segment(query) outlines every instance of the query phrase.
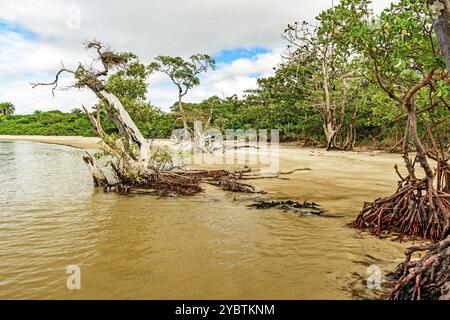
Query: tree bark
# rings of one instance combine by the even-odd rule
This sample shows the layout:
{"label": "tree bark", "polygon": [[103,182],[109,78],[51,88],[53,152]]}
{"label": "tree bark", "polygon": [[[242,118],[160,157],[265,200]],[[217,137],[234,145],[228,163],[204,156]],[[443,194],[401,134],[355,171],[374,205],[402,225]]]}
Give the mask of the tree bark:
{"label": "tree bark", "polygon": [[327,148],[325,149],[330,150],[336,148],[335,142],[336,132],[333,128],[331,123],[327,121],[326,125],[324,125],[324,129],[327,143]]}
{"label": "tree bark", "polygon": [[94,184],[96,187],[100,186],[107,187],[109,183],[106,177],[103,172],[97,165],[90,154],[87,151],[86,154],[83,158],[84,161],[90,171],[92,175]]}
{"label": "tree bark", "polygon": [[128,146],[137,145],[139,149],[139,154],[136,160],[135,166],[139,171],[148,170],[151,158],[151,150],[150,145],[146,139],[143,136],[140,131],[131,118],[118,98],[114,95],[104,90],[100,90],[99,93],[103,100],[107,102],[108,106],[113,109],[110,115],[121,133],[125,138]]}
{"label": "tree bark", "polygon": [[422,79],[422,80],[413,87],[403,96],[402,100],[403,104],[406,109],[408,115],[407,132],[405,135],[404,144],[404,156],[409,173],[412,174],[407,160],[408,159],[407,150],[408,136],[412,139],[416,149],[417,159],[425,173],[430,182],[432,180],[434,175],[428,163],[427,158],[427,154],[425,149],[419,137],[417,130],[417,120],[415,107],[413,98],[415,94],[429,83],[434,74],[435,69],[431,69]]}
{"label": "tree bark", "polygon": [[450,75],[450,4],[449,0],[429,0],[430,10],[432,18],[433,24],[434,29],[442,52],[447,66],[447,70]]}
{"label": "tree bark", "polygon": [[355,144],[356,138],[356,119],[359,107],[356,105],[349,123],[347,134],[343,145],[343,149],[346,150],[353,150]]}
{"label": "tree bark", "polygon": [[414,106],[411,102],[411,104],[406,106],[408,114],[408,121],[409,133],[412,139],[416,149],[417,159],[425,173],[428,179],[433,179],[433,172],[430,167],[427,160],[427,155],[424,147],[418,135],[417,128],[417,120]]}
{"label": "tree bark", "polygon": [[188,127],[185,113],[183,107],[182,101],[183,93],[181,88],[179,86],[179,92],[178,101],[179,109],[181,114],[183,125],[183,127],[186,131],[188,128]]}

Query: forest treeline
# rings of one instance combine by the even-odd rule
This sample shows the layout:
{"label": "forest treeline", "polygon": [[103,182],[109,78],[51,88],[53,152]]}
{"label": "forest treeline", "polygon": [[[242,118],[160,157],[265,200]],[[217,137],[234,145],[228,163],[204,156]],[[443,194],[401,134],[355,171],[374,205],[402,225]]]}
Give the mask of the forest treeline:
{"label": "forest treeline", "polygon": [[[207,128],[228,129],[279,129],[281,141],[297,141],[304,145],[348,149],[354,146],[388,147],[400,145],[403,138],[407,117],[405,109],[397,107],[399,102],[389,96],[389,92],[402,92],[419,81],[425,70],[432,68],[440,70],[445,63],[439,48],[432,26],[431,12],[425,2],[408,0],[392,5],[377,16],[368,10],[366,30],[346,29],[351,23],[350,17],[339,17],[339,8],[331,8],[320,13],[314,23],[296,22],[288,25],[282,34],[288,45],[273,76],[257,79],[257,89],[247,91],[243,97],[232,96],[224,98],[214,96],[197,103],[183,103],[180,111],[181,98],[197,83],[175,82],[180,89],[180,95],[169,112],[165,112],[145,101],[151,97],[151,83],[149,90],[134,87],[135,83],[122,82],[112,85],[125,87],[122,101],[144,136],[148,138],[169,138],[173,129],[192,125],[193,121],[200,120]],[[70,135],[95,136],[90,123],[81,109],[73,109],[70,113],[37,111],[29,115],[0,114],[0,134],[23,135]],[[418,115],[418,133],[428,144],[427,129],[432,127],[441,140],[448,143],[450,135],[450,92],[448,81],[442,76],[436,75],[432,83],[414,97]],[[159,56],[155,60],[152,71],[173,72],[184,72],[189,63],[178,57]],[[104,128],[107,133],[116,132],[115,126],[105,117]],[[207,55],[198,55],[190,57],[197,62],[204,58],[210,66],[215,63]],[[368,1],[347,1],[348,5],[367,8]],[[200,64],[199,72],[192,79],[209,66]],[[181,87],[187,83],[185,92]]]}
{"label": "forest treeline", "polygon": [[[222,129],[265,129],[276,128],[280,130],[280,140],[285,141],[298,141],[306,145],[322,146],[326,143],[320,115],[313,108],[301,107],[293,97],[287,101],[276,97],[284,92],[276,92],[277,88],[261,88],[272,81],[276,81],[274,77],[259,79],[260,88],[250,95],[241,99],[236,96],[221,99],[215,96],[198,103],[185,103],[185,108],[189,118],[202,120],[206,122],[210,117],[210,127]],[[82,110],[77,108],[66,114],[58,110],[48,111],[36,111],[32,114],[24,115],[0,115],[0,134],[9,135],[63,135],[95,136],[88,119]],[[379,147],[395,145],[402,137],[405,117],[394,105],[387,103],[383,105],[363,105],[356,118],[356,145]],[[131,112],[133,118],[143,133],[147,138],[169,138],[173,129],[182,127],[181,123],[176,122],[178,117],[175,104],[172,112],[165,112],[147,103],[144,109],[139,110],[139,117]],[[105,131],[110,134],[116,131],[116,127],[105,118]],[[270,102],[262,101],[270,98]]]}

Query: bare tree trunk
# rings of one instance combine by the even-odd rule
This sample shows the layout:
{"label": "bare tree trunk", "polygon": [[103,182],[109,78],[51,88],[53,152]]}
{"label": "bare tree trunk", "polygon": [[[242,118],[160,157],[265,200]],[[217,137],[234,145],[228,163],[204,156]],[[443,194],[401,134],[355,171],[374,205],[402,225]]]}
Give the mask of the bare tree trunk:
{"label": "bare tree trunk", "polygon": [[[403,104],[406,109],[408,116],[407,133],[405,134],[404,145],[404,155],[405,161],[408,159],[407,152],[408,134],[412,140],[415,146],[416,150],[416,155],[417,159],[424,171],[429,181],[432,181],[434,175],[428,163],[427,158],[427,154],[419,137],[417,131],[417,123],[416,112],[414,102],[414,95],[421,89],[428,84],[430,80],[434,75],[435,69],[431,69],[423,78],[420,82],[413,87],[404,95],[402,100]],[[410,162],[405,162],[410,174],[411,173],[410,166],[409,168]]]}
{"label": "bare tree trunk", "polygon": [[188,127],[185,113],[183,108],[182,99],[183,95],[181,89],[179,89],[179,93],[178,102],[180,112],[182,117],[183,127],[186,131],[188,128]]}
{"label": "bare tree trunk", "polygon": [[[150,143],[145,139],[136,125],[129,115],[120,101],[116,96],[103,90],[98,92],[105,102],[107,102],[108,106],[112,109],[110,113],[111,118],[118,128],[120,132],[125,138],[127,143],[126,146],[130,147],[135,144],[139,147],[137,159],[134,166],[140,171],[149,169],[151,154]],[[130,150],[128,150],[130,155],[134,153]]]}
{"label": "bare tree trunk", "polygon": [[427,155],[423,145],[419,137],[417,130],[417,121],[414,104],[412,100],[406,107],[408,114],[408,130],[416,149],[416,153],[417,159],[424,171],[428,180],[432,180],[434,175],[432,170],[428,163],[427,159]]}
{"label": "bare tree trunk", "polygon": [[355,124],[358,111],[358,106],[356,105],[349,124],[347,134],[343,145],[343,149],[346,150],[353,150],[355,144],[356,138],[356,128]]}
{"label": "bare tree trunk", "polygon": [[83,158],[84,161],[92,175],[94,184],[96,187],[100,186],[107,187],[109,183],[106,177],[103,172],[97,165],[90,154],[87,151],[86,154]]}
{"label": "bare tree trunk", "polygon": [[331,104],[331,98],[329,90],[329,84],[328,61],[327,63],[328,55],[328,48],[326,48],[323,53],[322,62],[322,67],[323,87],[325,95],[325,107],[323,113],[323,118],[324,122],[323,127],[326,138],[327,144],[327,151],[335,147],[334,142],[336,133],[334,129],[334,121],[333,112]]}
{"label": "bare tree trunk", "polygon": [[332,124],[331,123],[327,121],[326,125],[324,125],[324,130],[327,143],[327,145],[326,149],[329,150],[336,148],[335,142],[336,132],[333,128]]}
{"label": "bare tree trunk", "polygon": [[434,29],[440,45],[440,48],[444,56],[446,63],[448,72],[450,75],[450,4],[449,0],[429,0],[430,7],[430,11],[432,16],[433,24]]}
{"label": "bare tree trunk", "polygon": [[409,146],[410,126],[410,120],[409,115],[408,113],[407,123],[405,133],[402,142],[402,156],[404,160],[406,169],[407,169],[410,179],[415,180],[417,179],[414,171],[413,164],[409,156]]}

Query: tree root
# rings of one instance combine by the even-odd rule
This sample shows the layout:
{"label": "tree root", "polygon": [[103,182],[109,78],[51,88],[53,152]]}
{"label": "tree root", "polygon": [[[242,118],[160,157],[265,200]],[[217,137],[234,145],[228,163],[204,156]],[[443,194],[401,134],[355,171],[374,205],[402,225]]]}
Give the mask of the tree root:
{"label": "tree root", "polygon": [[361,230],[369,230],[370,232],[379,236],[385,231],[397,233],[400,240],[405,236],[413,238],[418,238],[429,239],[433,241],[441,240],[449,234],[450,224],[450,194],[446,192],[437,190],[427,179],[417,181],[407,181],[401,182],[397,191],[394,195],[387,197],[378,199],[370,203],[365,203],[362,210],[356,219],[350,226]]}
{"label": "tree root", "polygon": [[[386,299],[393,300],[412,300],[431,299],[450,300],[450,237],[447,238],[438,243],[422,247],[414,246],[406,249],[405,253],[406,259],[391,273],[387,277],[396,281],[393,289],[386,297]],[[419,260],[411,261],[411,257],[413,253],[428,250],[424,257]]]}
{"label": "tree root", "polygon": [[113,191],[120,194],[137,193],[153,194],[164,196],[172,195],[191,196],[203,192],[202,183],[213,185],[227,191],[245,193],[265,193],[262,191],[256,191],[254,186],[238,181],[245,178],[251,172],[250,168],[246,167],[242,170],[231,172],[223,169],[215,170],[183,170],[183,169],[171,171],[144,171],[134,175],[131,171],[120,167],[112,162],[109,162],[116,180],[114,183],[110,183],[101,169],[96,164],[88,152],[83,158],[93,175],[94,183],[95,186],[102,186],[105,192]]}
{"label": "tree root", "polygon": [[247,193],[265,193],[262,191],[256,192],[255,187],[249,184],[246,184],[239,182],[235,179],[219,179],[214,181],[208,180],[204,180],[204,182],[213,185],[220,187],[222,190],[234,192]]}

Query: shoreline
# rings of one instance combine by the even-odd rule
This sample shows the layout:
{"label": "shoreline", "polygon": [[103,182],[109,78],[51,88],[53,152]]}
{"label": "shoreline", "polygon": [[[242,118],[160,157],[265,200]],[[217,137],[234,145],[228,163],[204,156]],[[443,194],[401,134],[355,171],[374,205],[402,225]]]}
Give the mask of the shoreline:
{"label": "shoreline", "polygon": [[53,144],[63,145],[77,148],[86,149],[98,149],[98,143],[100,139],[96,137],[69,136],[51,136],[29,135],[0,135],[0,141],[26,141]]}
{"label": "shoreline", "polygon": [[[62,145],[85,149],[98,149],[98,142],[100,142],[100,138],[96,137],[74,136],[56,136],[34,135],[0,135],[0,141],[27,141],[45,143]],[[389,152],[383,149],[371,148],[362,146],[360,147],[355,147],[352,151],[334,150],[326,151],[330,153],[336,152],[339,153],[384,154],[389,155],[396,155],[396,152]],[[316,146],[303,146],[302,144],[295,142],[279,142],[280,147],[288,149],[320,150],[325,151],[324,148]],[[171,139],[163,138],[165,139],[148,139],[149,141],[166,142]]]}
{"label": "shoreline", "polygon": [[[4,172],[12,174],[5,179],[4,199],[7,209],[4,224],[15,226],[2,234],[4,238],[12,239],[6,253],[11,256],[9,270],[17,272],[15,256],[17,245],[29,250],[36,245],[36,238],[43,239],[38,245],[53,241],[57,245],[46,246],[49,255],[68,247],[74,249],[63,256],[70,264],[72,256],[81,256],[78,263],[83,263],[83,276],[89,283],[111,265],[111,272],[89,291],[81,291],[79,298],[104,298],[103,285],[119,277],[124,268],[138,263],[138,269],[152,272],[137,273],[139,282],[156,283],[161,290],[146,289],[141,291],[138,283],[130,283],[128,278],[114,283],[116,287],[113,298],[207,298],[214,291],[212,298],[257,298],[352,299],[351,290],[357,290],[368,297],[373,296],[355,283],[355,274],[365,275],[367,265],[377,264],[383,273],[391,272],[403,259],[403,252],[412,242],[393,243],[388,239],[380,239],[347,227],[359,211],[364,202],[394,192],[397,178],[392,166],[403,159],[398,155],[373,153],[332,151],[281,145],[276,156],[280,160],[274,170],[292,173],[279,178],[248,180],[258,190],[266,191],[268,195],[230,193],[205,184],[204,192],[193,197],[167,197],[106,195],[101,189],[95,190],[90,173],[82,160],[83,150],[51,145],[58,144],[95,147],[97,139],[79,137],[1,136],[0,140],[28,142],[0,143],[6,159]],[[326,215],[303,217],[277,210],[253,210],[246,205],[259,200],[287,200],[315,202],[326,211]],[[23,282],[21,290],[13,283],[4,290],[7,297],[39,297],[41,292],[54,298],[69,298],[71,292],[55,290],[54,283],[43,282],[41,291],[34,293],[34,281]],[[60,268],[56,268],[52,259],[31,263],[26,255],[20,262],[24,273],[37,268],[54,270],[55,278],[60,278]],[[180,287],[179,279],[187,272],[195,281],[182,287],[183,291],[164,291],[164,287]],[[243,164],[206,163],[201,165],[210,169],[226,166],[226,170],[242,169]],[[273,288],[271,292],[261,291],[259,286],[248,285],[244,290],[238,284],[246,282],[255,283],[263,282],[263,288]],[[268,165],[265,161],[248,164],[252,171]],[[260,150],[241,148],[239,152],[255,155]],[[223,285],[214,279],[225,279],[227,295],[223,295]],[[0,276],[7,278],[12,277],[4,267]],[[297,274],[295,279],[289,276],[289,269]],[[117,266],[110,261],[127,261]],[[274,272],[277,277],[267,277],[268,272]],[[263,161],[271,156],[262,152]],[[77,246],[73,246],[74,240],[82,239]],[[207,279],[208,292],[202,289]],[[28,229],[37,230],[28,237]],[[187,267],[179,270],[177,263]],[[86,267],[92,261],[95,268]]]}
{"label": "shoreline", "polygon": [[[278,154],[280,171],[288,171],[300,168],[307,168],[311,170],[296,172],[290,175],[287,180],[275,179],[263,179],[251,181],[255,186],[270,193],[274,198],[283,199],[291,199],[300,201],[312,200],[332,211],[339,212],[346,212],[355,215],[361,208],[364,201],[370,201],[379,197],[388,195],[395,191],[398,178],[394,169],[395,163],[401,167],[402,159],[400,155],[379,151],[328,151],[321,149],[281,143]],[[84,149],[99,149],[98,143],[101,139],[94,137],[68,136],[34,136],[0,135],[0,141],[26,141],[64,145]],[[231,165],[225,165],[228,170],[240,169],[242,165]],[[217,165],[205,165],[205,167],[213,169],[217,168]],[[165,142],[169,140],[156,139],[152,141]],[[258,169],[258,165],[251,164],[252,169]],[[224,165],[219,165],[222,169]]]}
{"label": "shoreline", "polygon": [[[325,239],[322,245],[328,248],[328,242],[336,241],[345,248],[341,253],[346,255],[347,261],[362,259],[349,250],[354,250],[375,256],[380,262],[366,258],[368,263],[382,263],[381,270],[387,273],[394,269],[404,258],[403,253],[406,248],[419,242],[406,240],[400,243],[392,242],[388,239],[380,239],[347,227],[361,209],[364,202],[392,194],[396,189],[398,177],[393,166],[398,163],[403,174],[402,157],[398,154],[376,151],[328,151],[321,149],[281,143],[277,157],[279,161],[276,168],[280,172],[294,172],[280,178],[255,179],[247,181],[258,189],[268,193],[262,197],[273,200],[281,200],[308,201],[317,203],[331,216],[306,219],[298,219],[295,215],[285,214],[273,215],[270,221],[283,226],[286,239],[298,239],[304,237],[306,243],[303,249],[303,242],[297,242],[290,250],[305,250],[306,254],[313,254],[313,260],[318,254],[312,250],[312,240],[319,235]],[[236,209],[236,201],[240,204],[248,204],[249,195],[212,191],[210,196],[199,195],[194,202],[182,197],[176,199],[192,209],[190,221],[203,221],[209,226],[209,221],[214,221],[218,225],[229,226],[231,234],[237,230],[247,231],[247,227],[263,228],[273,240],[272,247],[281,254],[289,249],[281,249],[282,238],[276,227],[271,227],[262,223],[261,217],[270,216],[261,211],[242,215],[242,211],[238,211],[239,216],[229,212],[225,218],[216,218],[213,213],[217,211],[216,201],[224,200],[230,210]],[[70,146],[76,148],[99,149],[98,138],[74,136],[10,136],[0,135],[0,141],[26,141]],[[209,163],[200,166],[210,169],[224,168],[228,170],[242,169],[242,165]],[[135,197],[139,204],[135,208],[148,208],[147,197]],[[361,265],[357,262],[347,265],[362,274],[365,270],[365,265]],[[206,205],[204,216],[199,220],[198,207]],[[123,211],[132,203],[117,197],[127,205],[117,205]],[[170,224],[173,214],[164,216],[165,226]],[[249,164],[251,169],[257,171],[261,164]],[[198,229],[187,229],[186,234],[190,234]],[[230,216],[237,220],[236,224],[232,224]],[[386,252],[382,255],[377,252],[381,248]],[[324,263],[321,270],[329,270]],[[266,161],[268,155],[261,155]],[[115,219],[119,219],[121,215],[115,215]],[[135,215],[140,218],[147,215]],[[118,235],[123,229],[117,229]],[[208,226],[207,233],[212,232]],[[163,142],[169,140],[153,140]],[[89,184],[87,188],[95,188]],[[191,227],[199,225],[194,223]]]}

